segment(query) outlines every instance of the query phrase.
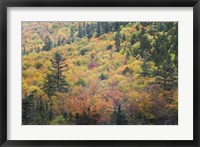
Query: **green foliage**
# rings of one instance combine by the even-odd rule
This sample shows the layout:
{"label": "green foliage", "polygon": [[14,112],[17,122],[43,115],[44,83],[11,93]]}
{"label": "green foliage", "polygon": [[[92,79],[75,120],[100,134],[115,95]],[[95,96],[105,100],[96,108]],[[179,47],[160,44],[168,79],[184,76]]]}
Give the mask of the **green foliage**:
{"label": "green foliage", "polygon": [[122,113],[121,106],[120,104],[118,107],[118,110],[116,114],[116,125],[127,125],[128,123],[127,117],[125,113],[123,111]]}
{"label": "green foliage", "polygon": [[55,95],[55,94],[57,90],[56,82],[57,84],[56,76],[53,74],[47,74],[47,77],[46,75],[45,80],[46,80],[43,86],[43,90],[48,96],[50,98]]}
{"label": "green foliage", "polygon": [[116,51],[119,52],[120,50],[120,44],[121,36],[119,32],[118,31],[115,35],[115,41]]}
{"label": "green foliage", "polygon": [[38,62],[35,64],[35,68],[38,69],[39,69],[44,65],[42,63]]}
{"label": "green foliage", "polygon": [[131,45],[134,45],[137,41],[138,43],[138,35],[137,37],[136,33],[133,33],[131,37],[131,41],[130,39]]}
{"label": "green foliage", "polygon": [[22,65],[22,69],[24,70],[28,69],[31,65],[30,63],[26,62],[25,61]]}
{"label": "green foliage", "polygon": [[83,87],[87,85],[86,84],[83,78],[79,78],[79,80],[74,84],[77,85],[82,85]]}
{"label": "green foliage", "polygon": [[56,78],[54,80],[54,84],[58,92],[66,92],[68,84],[65,79],[63,75],[62,74],[62,68],[65,66],[67,66],[63,64],[63,60],[64,60],[59,52],[55,52],[53,59],[51,59],[52,67],[51,66],[50,70],[52,73],[52,78]]}
{"label": "green foliage", "polygon": [[101,34],[100,22],[97,22],[97,28],[96,37],[99,37]]}
{"label": "green foliage", "polygon": [[172,60],[174,57],[170,55],[174,52],[173,50],[178,48],[171,48],[171,40],[169,40],[168,35],[165,33],[161,33],[157,39],[156,40],[154,46],[156,56],[153,56],[152,59],[155,63],[158,68],[154,71],[154,75],[156,76],[158,81],[162,86],[165,89],[171,90],[172,88],[176,87],[177,81],[177,73],[178,68],[176,62],[175,64],[175,60]]}
{"label": "green foliage", "polygon": [[124,75],[129,74],[133,74],[133,70],[131,70],[131,69],[127,67],[123,70],[122,74]]}
{"label": "green foliage", "polygon": [[89,125],[91,120],[90,116],[88,114],[84,113],[82,115],[76,114],[76,124],[79,125]]}
{"label": "green foliage", "polygon": [[107,46],[107,50],[113,49],[111,48],[114,47],[110,44]]}
{"label": "green foliage", "polygon": [[22,98],[22,124],[30,124],[35,122],[33,122],[34,114],[34,110],[35,104],[33,95],[29,95],[28,97],[27,94],[23,100]]}
{"label": "green foliage", "polygon": [[67,125],[68,123],[65,118],[61,115],[59,116],[58,116],[49,123],[52,125],[58,125],[56,124],[63,125]]}
{"label": "green foliage", "polygon": [[88,49],[84,49],[80,50],[80,53],[82,56],[86,54],[87,51],[88,53]]}
{"label": "green foliage", "polygon": [[151,66],[149,62],[143,62],[142,67],[141,65],[142,70],[141,75],[144,76],[151,76],[152,74],[150,70],[151,70]]}
{"label": "green foliage", "polygon": [[22,50],[22,55],[27,55],[27,52],[25,48]]}
{"label": "green foliage", "polygon": [[28,96],[26,95],[22,101],[22,124],[30,124],[28,125],[36,124],[47,125],[48,123],[49,118],[48,107],[47,103],[43,102],[41,99],[37,99],[35,95],[35,92],[32,93],[32,94]]}
{"label": "green foliage", "polygon": [[87,64],[87,62],[83,60],[76,60],[78,61],[74,61],[74,64],[78,66],[81,66]]}
{"label": "green foliage", "polygon": [[49,51],[52,47],[52,43],[48,35],[47,34],[45,41],[45,46],[43,47],[43,51]]}
{"label": "green foliage", "polygon": [[48,106],[47,101],[46,103],[44,102],[40,99],[39,98],[36,102],[35,112],[34,123],[37,124],[48,125],[49,122],[48,122],[50,118]]}
{"label": "green foliage", "polygon": [[59,37],[57,42],[57,46],[60,46],[62,44],[61,41],[60,37]]}
{"label": "green foliage", "polygon": [[99,77],[101,80],[105,80],[109,78],[109,76],[107,74],[103,73],[101,73]]}

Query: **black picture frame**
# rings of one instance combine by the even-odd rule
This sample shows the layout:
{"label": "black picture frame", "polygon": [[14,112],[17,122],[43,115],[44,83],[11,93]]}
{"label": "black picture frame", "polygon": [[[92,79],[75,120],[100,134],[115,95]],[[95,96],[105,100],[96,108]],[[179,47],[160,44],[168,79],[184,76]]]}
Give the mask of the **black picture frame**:
{"label": "black picture frame", "polygon": [[[199,125],[200,121],[199,110],[200,105],[199,100],[199,74],[200,56],[200,51],[199,53],[200,45],[200,36],[200,4],[199,0],[28,0],[0,0],[0,79],[0,141],[0,145],[3,146],[75,146],[114,146],[137,146],[146,147],[144,146],[152,147],[156,146],[171,147],[195,147],[199,146],[199,135],[200,129]],[[7,77],[7,16],[7,8],[10,7],[74,7],[72,6],[81,7],[193,7],[193,35],[194,33],[193,44],[194,48],[193,49],[194,54],[193,67],[194,71],[193,72],[194,76],[193,83],[194,81],[193,110],[193,116],[194,120],[193,129],[193,135],[194,137],[192,141],[182,140],[184,141],[174,140],[154,140],[150,141],[146,140],[138,141],[124,141],[120,140],[116,141],[106,140],[87,140],[83,141],[79,140],[74,141],[70,140],[66,141],[59,141],[51,140],[53,141],[39,140],[34,141],[14,140],[7,140]]]}

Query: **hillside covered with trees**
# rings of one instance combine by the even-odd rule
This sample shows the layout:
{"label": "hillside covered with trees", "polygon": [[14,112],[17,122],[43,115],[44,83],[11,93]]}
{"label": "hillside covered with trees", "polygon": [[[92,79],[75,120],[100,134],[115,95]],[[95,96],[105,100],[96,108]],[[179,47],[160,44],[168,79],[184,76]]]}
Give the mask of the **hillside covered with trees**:
{"label": "hillside covered with trees", "polygon": [[178,22],[22,22],[22,124],[25,125],[177,125],[178,123]]}

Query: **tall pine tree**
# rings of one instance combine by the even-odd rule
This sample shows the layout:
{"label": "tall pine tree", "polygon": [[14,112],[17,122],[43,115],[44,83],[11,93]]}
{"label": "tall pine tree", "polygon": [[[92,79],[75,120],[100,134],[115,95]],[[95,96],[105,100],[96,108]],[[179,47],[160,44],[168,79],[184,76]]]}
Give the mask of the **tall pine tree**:
{"label": "tall pine tree", "polygon": [[54,80],[55,84],[54,82],[57,91],[60,92],[65,92],[67,89],[68,84],[65,79],[65,78],[62,74],[62,70],[63,72],[62,68],[66,65],[63,64],[64,59],[62,57],[60,53],[56,52],[54,55],[53,59],[51,59],[52,68],[51,66],[50,70],[52,73],[52,78],[54,77],[55,79]]}
{"label": "tall pine tree", "polygon": [[65,79],[63,75],[62,74],[62,68],[64,67],[63,63],[63,59],[64,60],[60,54],[61,53],[56,52],[54,55],[53,59],[51,59],[51,61],[52,65],[50,69],[49,69],[51,73],[47,74],[46,79],[46,80],[43,86],[43,90],[47,95],[49,99],[50,107],[50,120],[54,119],[53,118],[53,102],[52,98],[55,94],[56,96],[56,92],[67,92],[67,88],[68,84]]}

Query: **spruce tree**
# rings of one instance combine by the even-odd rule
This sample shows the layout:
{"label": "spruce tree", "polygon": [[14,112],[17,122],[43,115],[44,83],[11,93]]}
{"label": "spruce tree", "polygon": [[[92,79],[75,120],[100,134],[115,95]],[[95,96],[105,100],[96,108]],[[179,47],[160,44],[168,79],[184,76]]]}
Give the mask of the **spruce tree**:
{"label": "spruce tree", "polygon": [[55,84],[54,82],[56,88],[58,92],[65,92],[67,90],[67,86],[68,84],[65,79],[63,75],[62,74],[62,70],[63,72],[62,68],[66,65],[63,64],[63,60],[64,60],[60,54],[61,53],[56,52],[54,55],[53,59],[51,59],[52,67],[50,69],[52,73],[52,79],[54,76],[55,80],[54,78],[55,82],[54,80]]}
{"label": "spruce tree", "polygon": [[83,33],[82,27],[83,26],[79,25],[78,30],[78,37],[81,38],[84,36]]}
{"label": "spruce tree", "polygon": [[25,48],[23,48],[22,53],[22,55],[27,55],[27,52]]}
{"label": "spruce tree", "polygon": [[134,32],[131,36],[131,41],[130,39],[131,45],[134,45],[138,40],[138,38],[136,34]]}
{"label": "spruce tree", "polygon": [[55,94],[57,90],[56,83],[57,83],[55,74],[47,74],[45,78],[45,82],[43,86],[43,90],[47,95],[49,98],[50,98],[55,95]]}
{"label": "spruce tree", "polygon": [[151,69],[150,64],[148,61],[144,61],[141,67],[142,69],[141,75],[146,77],[147,76],[151,76],[152,74],[150,71],[150,67]]}
{"label": "spruce tree", "polygon": [[105,30],[104,28],[105,32],[106,33],[107,33],[111,31],[111,28],[109,22],[105,22]]}
{"label": "spruce tree", "polygon": [[118,53],[120,50],[120,44],[121,36],[119,32],[118,31],[115,35],[115,39],[114,37],[115,40],[116,50]]}
{"label": "spruce tree", "polygon": [[128,124],[128,121],[125,114],[123,113],[121,109],[121,105],[119,105],[118,108],[118,110],[116,114],[116,125],[124,125]]}
{"label": "spruce tree", "polygon": [[114,25],[114,31],[120,32],[118,31],[120,31],[120,27],[121,23],[119,22],[115,22]]}
{"label": "spruce tree", "polygon": [[70,35],[68,43],[69,41],[69,43],[73,43],[74,41],[74,27],[72,25],[70,28]]}
{"label": "spruce tree", "polygon": [[51,118],[48,108],[48,106],[47,102],[43,102],[45,101],[40,98],[38,98],[36,102],[35,113],[34,119],[34,123],[38,125],[48,125],[48,122]]}
{"label": "spruce tree", "polygon": [[154,44],[155,53],[153,57],[152,55],[152,60],[153,60],[155,64],[158,68],[154,70],[154,74],[157,78],[158,83],[166,90],[171,90],[177,83],[177,67],[175,58],[178,56],[174,50],[176,48],[170,48],[172,47],[172,43],[167,33],[162,33],[160,34],[159,34]]}
{"label": "spruce tree", "polygon": [[61,44],[61,40],[59,36],[57,43],[57,46],[60,46]]}
{"label": "spruce tree", "polygon": [[48,35],[47,35],[45,39],[45,46],[43,47],[43,51],[49,51],[52,47],[52,43]]}
{"label": "spruce tree", "polygon": [[34,116],[34,111],[35,103],[33,94],[32,94],[28,96],[27,95],[26,93],[25,96],[22,100],[22,124],[26,125],[29,124],[33,124],[34,122],[34,118],[33,120]]}
{"label": "spruce tree", "polygon": [[97,22],[97,24],[96,37],[102,36],[101,35],[101,29],[100,22]]}
{"label": "spruce tree", "polygon": [[86,24],[86,35],[89,40],[93,35],[93,33],[90,25],[88,24]]}
{"label": "spruce tree", "polygon": [[62,69],[64,65],[63,64],[63,59],[60,53],[56,52],[54,55],[53,59],[51,59],[51,61],[52,65],[50,69],[49,69],[51,73],[47,74],[46,78],[45,78],[46,80],[43,86],[43,90],[47,95],[49,99],[50,106],[49,115],[50,120],[52,120],[54,115],[53,112],[53,102],[52,98],[55,94],[56,96],[56,92],[66,92],[68,84],[64,78],[64,76],[62,74]]}
{"label": "spruce tree", "polygon": [[126,36],[127,35],[123,34],[122,39],[122,41],[126,41]]}

